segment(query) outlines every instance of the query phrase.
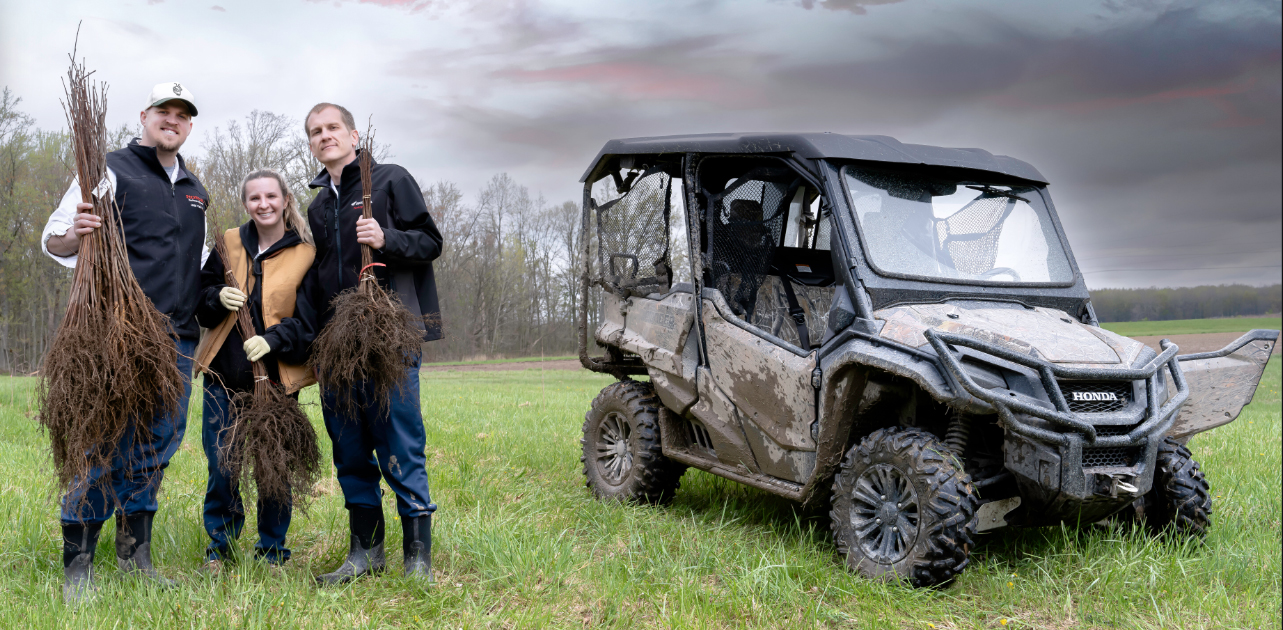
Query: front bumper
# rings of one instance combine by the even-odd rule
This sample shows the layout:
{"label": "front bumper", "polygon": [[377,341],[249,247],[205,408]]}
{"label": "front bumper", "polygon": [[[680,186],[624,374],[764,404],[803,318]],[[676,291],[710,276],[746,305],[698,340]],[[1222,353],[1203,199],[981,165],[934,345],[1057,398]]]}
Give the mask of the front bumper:
{"label": "front bumper", "polygon": [[[1042,442],[1066,447],[1075,442],[1095,447],[1122,447],[1146,444],[1169,429],[1178,411],[1189,395],[1189,389],[1177,358],[1178,346],[1165,339],[1161,343],[1163,352],[1140,368],[1071,368],[1058,365],[990,343],[962,335],[929,329],[924,334],[940,358],[950,377],[971,395],[995,408],[1004,427],[1013,433]],[[1013,392],[1006,396],[980,386],[964,368],[950,346],[963,346],[1021,365],[1037,372],[1054,409],[1018,399]],[[1072,412],[1057,379],[1128,382],[1145,380],[1146,405],[1118,412],[1085,414]],[[1168,368],[1174,390],[1166,401],[1159,400],[1161,369]],[[1123,435],[1098,435],[1097,424],[1134,426]],[[1028,417],[1040,419],[1062,430],[1054,431],[1030,423]]]}
{"label": "front bumper", "polygon": [[[1023,514],[1013,519],[1030,525],[1076,518],[1096,521],[1118,510],[1151,488],[1158,445],[1189,395],[1189,388],[1176,355],[1180,348],[1164,339],[1161,353],[1139,368],[1069,368],[966,336],[929,329],[925,334],[952,380],[968,393],[994,408],[1007,435],[1004,446],[1004,462],[1025,500]],[[1009,390],[992,390],[981,386],[963,366],[955,346],[969,348],[1035,371],[1050,403],[1022,399]],[[1144,405],[1129,405],[1121,411],[1098,413],[1072,412],[1061,386],[1061,381],[1144,381]],[[1111,449],[1132,452],[1129,462],[1098,466],[1084,453],[1100,453]],[[1170,374],[1172,390],[1166,400],[1161,400],[1163,368]],[[1101,433],[1108,426],[1110,435]]]}

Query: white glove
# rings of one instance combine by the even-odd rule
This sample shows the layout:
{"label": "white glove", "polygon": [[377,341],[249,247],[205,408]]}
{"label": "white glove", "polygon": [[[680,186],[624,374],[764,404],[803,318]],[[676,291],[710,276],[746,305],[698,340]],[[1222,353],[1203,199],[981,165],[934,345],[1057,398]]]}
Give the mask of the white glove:
{"label": "white glove", "polygon": [[260,336],[255,336],[244,342],[243,348],[250,362],[258,361],[271,352],[271,347],[264,337]]}
{"label": "white glove", "polygon": [[219,296],[220,303],[228,310],[234,312],[243,306],[247,299],[246,294],[239,290],[231,287],[225,287],[220,291]]}

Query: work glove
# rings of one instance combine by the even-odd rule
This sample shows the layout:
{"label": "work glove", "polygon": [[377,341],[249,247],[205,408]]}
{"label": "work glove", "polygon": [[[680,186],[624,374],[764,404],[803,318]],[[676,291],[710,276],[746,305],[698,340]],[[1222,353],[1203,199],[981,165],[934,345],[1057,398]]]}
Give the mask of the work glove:
{"label": "work glove", "polygon": [[219,294],[219,300],[223,307],[230,311],[234,312],[243,306],[247,299],[246,294],[239,290],[231,287],[224,287]]}
{"label": "work glove", "polygon": [[250,362],[258,361],[271,352],[271,347],[265,338],[261,336],[255,336],[244,342],[243,348]]}

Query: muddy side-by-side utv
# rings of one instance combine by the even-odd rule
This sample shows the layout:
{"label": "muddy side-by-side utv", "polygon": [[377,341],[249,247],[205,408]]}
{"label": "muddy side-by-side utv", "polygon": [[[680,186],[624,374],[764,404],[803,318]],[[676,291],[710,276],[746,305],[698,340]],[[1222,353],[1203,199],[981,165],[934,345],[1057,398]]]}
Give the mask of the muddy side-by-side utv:
{"label": "muddy side-by-side utv", "polygon": [[[1185,445],[1192,435],[1233,421],[1253,396],[1279,331],[1254,330],[1218,352],[1183,355],[1167,340],[1159,351],[1101,328],[1042,175],[1028,163],[978,150],[903,144],[889,137],[818,134],[713,134],[608,141],[584,175],[579,353],[584,368],[618,377],[592,403],[583,428],[582,459],[589,489],[600,498],[659,503],[672,499],[688,466],[795,500],[830,505],[833,537],[849,568],[871,578],[901,580],[920,587],[946,584],[966,567],[976,533],[1012,526],[1091,524],[1119,514],[1167,535],[1202,537],[1213,509],[1206,479]],[[590,344],[606,349],[603,356],[589,356]]]}

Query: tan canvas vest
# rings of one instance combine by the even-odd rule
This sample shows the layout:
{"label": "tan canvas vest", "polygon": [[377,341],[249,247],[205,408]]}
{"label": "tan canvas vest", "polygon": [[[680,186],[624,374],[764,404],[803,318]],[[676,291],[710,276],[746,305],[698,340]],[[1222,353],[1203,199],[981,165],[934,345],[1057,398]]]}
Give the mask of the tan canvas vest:
{"label": "tan canvas vest", "polygon": [[[294,314],[297,290],[314,259],[315,247],[304,243],[284,249],[261,261],[263,284],[261,292],[264,327],[269,327]],[[225,241],[230,261],[225,261],[245,293],[252,294],[254,278],[250,272],[250,262],[239,235],[239,228],[226,230]],[[206,332],[196,353],[197,365],[200,372],[206,372],[236,321],[235,312],[229,312],[225,320],[216,327]],[[311,369],[278,361],[279,375],[288,393],[292,393],[316,382]]]}

